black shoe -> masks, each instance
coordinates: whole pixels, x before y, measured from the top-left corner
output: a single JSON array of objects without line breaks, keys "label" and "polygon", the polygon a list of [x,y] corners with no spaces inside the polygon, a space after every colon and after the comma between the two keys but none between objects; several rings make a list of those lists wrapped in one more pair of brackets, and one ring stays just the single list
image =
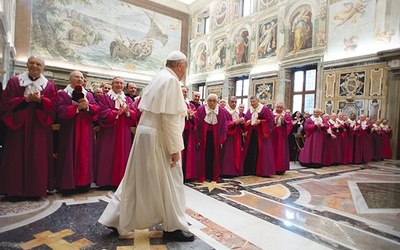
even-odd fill
[{"label": "black shoe", "polygon": [[194,236],[191,232],[179,230],[176,230],[172,232],[163,231],[163,240],[168,241],[172,241],[187,242],[194,241]]}]

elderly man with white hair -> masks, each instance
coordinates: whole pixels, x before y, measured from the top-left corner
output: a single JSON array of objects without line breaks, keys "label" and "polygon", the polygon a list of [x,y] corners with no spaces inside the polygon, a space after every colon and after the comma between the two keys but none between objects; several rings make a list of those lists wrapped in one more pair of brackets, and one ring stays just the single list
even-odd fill
[{"label": "elderly man with white hair", "polygon": [[226,139],[227,132],[228,114],[227,110],[218,105],[218,96],[215,94],[211,94],[206,98],[206,103],[197,109],[198,123],[195,135],[195,140],[198,146],[198,155],[197,153],[198,161],[198,181],[203,182],[206,180],[220,182],[220,152]]},{"label": "elderly man with white hair", "polygon": [[180,156],[184,146],[182,135],[184,128],[185,116],[187,112],[187,107],[184,100],[179,82],[186,73],[188,63],[185,55],[179,51],[174,51],[168,55],[165,68],[155,75],[144,91],[139,106],[142,112],[123,179],[112,199],[98,221],[108,227],[116,229],[120,235],[124,235],[136,229],[147,229],[161,223],[164,231],[163,239],[169,241],[194,241],[194,235],[188,231],[188,223],[185,216],[186,205]]},{"label": "elderly man with white hair", "polygon": [[7,131],[4,146],[2,164],[0,167],[0,193],[10,195],[12,200],[38,198],[47,194],[46,190],[50,190],[54,189],[53,178],[53,149],[52,124],[54,120],[58,102],[56,85],[43,76],[45,66],[45,62],[42,58],[35,56],[28,57],[27,65],[28,71],[16,77],[11,78],[2,94],[0,106],[0,113],[8,130]]}]

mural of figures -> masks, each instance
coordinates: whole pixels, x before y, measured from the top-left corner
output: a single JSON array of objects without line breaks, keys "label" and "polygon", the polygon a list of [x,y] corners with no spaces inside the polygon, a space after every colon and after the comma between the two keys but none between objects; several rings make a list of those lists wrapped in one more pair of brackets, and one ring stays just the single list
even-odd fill
[{"label": "mural of figures", "polygon": [[345,2],[343,3],[344,9],[338,12],[334,15],[333,20],[337,21],[337,23],[335,27],[336,28],[342,25],[351,20],[352,23],[357,23],[357,20],[358,16],[362,16],[364,14],[364,10],[368,4],[369,0],[359,0],[354,3],[350,1],[349,2]]},{"label": "mural of figures", "polygon": [[277,4],[278,0],[260,0],[260,10],[263,10],[268,8],[269,7],[275,6]]},{"label": "mural of figures", "polygon": [[222,99],[223,85],[220,84],[210,87],[207,88],[207,95],[211,94],[215,94],[217,95],[219,100]]},{"label": "mural of figures", "polygon": [[214,49],[212,57],[212,62],[214,69],[218,69],[223,67],[225,66],[226,54],[226,38],[222,39],[218,39],[214,44]]},{"label": "mural of figures", "polygon": [[327,36],[325,31],[321,30],[319,31],[315,34],[316,47],[317,46],[318,46],[322,47],[327,46],[328,40]]},{"label": "mural of figures", "polygon": [[206,54],[207,48],[205,44],[203,43],[198,46],[198,47],[195,58],[196,60],[196,73],[200,73],[205,71],[206,65],[207,56]]},{"label": "mural of figures", "polygon": [[227,3],[224,1],[222,1],[218,3],[217,4],[215,7],[215,12],[214,17],[215,23],[217,27],[221,27],[224,23],[225,25],[227,14]]},{"label": "mural of figures", "polygon": [[[119,0],[100,1],[94,0],[71,0],[69,1],[32,1],[32,16],[31,29],[36,31],[31,35],[31,54],[35,54],[54,61],[64,61],[70,63],[128,71],[136,71],[157,72],[164,62],[161,58],[165,58],[171,50],[180,50],[182,24],[181,20],[146,10]],[[98,13],[103,13],[100,19]]]},{"label": "mural of figures", "polygon": [[292,54],[296,54],[299,50],[303,49],[312,48],[312,39],[313,25],[311,21],[312,19],[312,14],[310,10],[306,7],[300,7],[298,11],[294,14],[291,20],[291,27],[290,31],[289,42]]},{"label": "mural of figures", "polygon": [[355,35],[352,35],[349,37],[344,38],[344,51],[349,52],[354,52],[356,49],[359,43],[359,37]]},{"label": "mural of figures", "polygon": [[340,59],[352,56],[362,55],[371,53],[379,48],[374,43],[375,33],[374,28],[371,27],[371,20],[375,20],[376,6],[376,1],[366,0],[344,0],[342,1],[334,1],[329,7],[329,20],[328,24],[329,35],[328,33],[329,41],[328,52],[326,58],[330,60]]},{"label": "mural of figures", "polygon": [[233,53],[234,63],[235,64],[247,63],[248,61],[248,50],[249,38],[248,40],[249,33],[247,29],[240,29],[235,37]]},{"label": "mural of figures", "polygon": [[277,19],[272,19],[274,20],[264,22],[260,24],[259,33],[258,59],[259,58],[264,58],[277,55],[276,54],[277,44]]}]

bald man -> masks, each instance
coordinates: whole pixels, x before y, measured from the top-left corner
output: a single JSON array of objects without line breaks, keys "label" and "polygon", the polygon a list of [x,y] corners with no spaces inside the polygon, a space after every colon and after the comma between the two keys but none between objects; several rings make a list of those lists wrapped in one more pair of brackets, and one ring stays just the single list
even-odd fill
[{"label": "bald man", "polygon": [[97,121],[99,109],[92,93],[86,90],[83,86],[84,78],[81,72],[73,70],[70,74],[69,83],[66,88],[58,92],[60,104],[58,111],[58,116],[60,123],[58,154],[57,164],[56,187],[66,193],[82,190],[87,190],[91,183],[94,182],[94,140],[93,121]]},{"label": "bald man", "polygon": [[32,197],[36,198],[47,194],[46,190],[53,190],[53,146],[52,127],[58,103],[56,86],[42,75],[46,64],[42,58],[35,56],[28,57],[27,65],[28,71],[16,77],[11,78],[2,94],[0,109],[0,113],[8,129],[5,140],[2,163],[0,170],[0,193],[9,195],[13,199],[26,199]]}]

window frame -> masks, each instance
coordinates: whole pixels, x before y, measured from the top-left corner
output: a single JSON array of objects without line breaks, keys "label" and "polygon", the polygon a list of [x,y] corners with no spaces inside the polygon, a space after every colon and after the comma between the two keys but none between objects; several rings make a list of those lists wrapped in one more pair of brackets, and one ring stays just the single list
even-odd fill
[{"label": "window frame", "polygon": [[[299,111],[302,113],[306,112],[304,111],[312,112],[312,110],[305,110],[305,96],[308,95],[313,94],[314,96],[314,102],[313,107],[314,109],[316,104],[317,90],[317,81],[318,69],[316,64],[311,64],[313,65],[308,65],[306,66],[293,68],[292,71],[291,75],[292,81],[291,79],[292,85],[292,104],[291,106],[292,112]],[[307,77],[307,71],[312,71],[310,70],[315,70],[314,90],[306,90],[306,85],[307,81],[306,75]],[[302,90],[300,91],[295,91],[295,73],[300,71],[304,72],[303,73],[302,86]],[[294,97],[296,95],[301,95],[302,99],[301,108],[300,110],[294,110],[294,104],[295,106]]]}]

